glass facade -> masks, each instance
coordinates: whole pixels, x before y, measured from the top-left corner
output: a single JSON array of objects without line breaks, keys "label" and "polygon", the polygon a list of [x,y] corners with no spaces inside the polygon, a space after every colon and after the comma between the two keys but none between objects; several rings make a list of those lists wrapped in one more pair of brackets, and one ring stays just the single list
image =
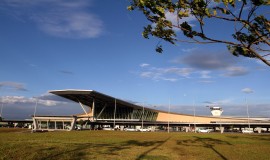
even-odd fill
[{"label": "glass facade", "polygon": [[[115,119],[128,120],[136,120],[141,121],[142,119],[145,121],[156,121],[158,114],[158,112],[150,110],[140,109],[133,108],[131,107],[118,105],[115,107],[116,106],[107,106],[97,105],[95,106],[94,117],[97,119],[114,119],[114,111],[115,113]],[[116,111],[115,110],[116,107]]]},{"label": "glass facade", "polygon": [[75,123],[76,119],[68,118],[70,119],[55,119],[48,117],[43,117],[41,118],[37,117],[33,117],[33,122],[35,123],[34,127],[35,126],[34,130],[71,130],[72,128],[72,124]]}]

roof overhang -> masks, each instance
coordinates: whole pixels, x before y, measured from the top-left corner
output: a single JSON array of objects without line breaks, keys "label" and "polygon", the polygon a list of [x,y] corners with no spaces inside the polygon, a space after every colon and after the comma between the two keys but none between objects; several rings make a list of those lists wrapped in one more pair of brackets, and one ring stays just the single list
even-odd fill
[{"label": "roof overhang", "polygon": [[82,103],[82,104],[87,106],[90,107],[92,106],[93,102],[96,103],[104,103],[109,104],[113,107],[115,103],[125,106],[135,108],[141,109],[142,107],[143,106],[136,105],[123,100],[112,97],[96,91],[92,90],[80,90],[72,89],[69,89],[65,90],[52,90],[48,92],[62,97],[78,103]]}]

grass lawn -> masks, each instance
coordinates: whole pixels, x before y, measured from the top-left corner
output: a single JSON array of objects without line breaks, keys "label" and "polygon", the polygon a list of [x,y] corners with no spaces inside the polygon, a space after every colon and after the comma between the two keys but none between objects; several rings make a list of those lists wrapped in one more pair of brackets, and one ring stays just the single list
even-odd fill
[{"label": "grass lawn", "polygon": [[270,159],[270,135],[246,134],[227,134],[211,133],[207,134],[195,133],[182,133],[150,132],[146,133],[136,132],[112,131],[82,131],[60,132],[30,133],[30,131],[23,129],[12,129],[0,128],[0,160],[20,159],[24,160],[29,159],[94,159],[106,160],[107,159],[114,160],[118,159],[125,160],[139,160],[143,159],[156,160],[162,160],[199,159],[197,160],[205,159],[209,160],[218,159],[243,159],[247,160],[262,159]]}]

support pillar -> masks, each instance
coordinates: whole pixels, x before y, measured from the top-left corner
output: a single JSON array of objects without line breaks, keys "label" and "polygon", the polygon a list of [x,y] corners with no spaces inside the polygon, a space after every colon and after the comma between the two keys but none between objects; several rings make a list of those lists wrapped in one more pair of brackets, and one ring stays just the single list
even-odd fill
[{"label": "support pillar", "polygon": [[220,127],[220,133],[223,133],[224,131],[224,127]]},{"label": "support pillar", "polygon": [[262,129],[261,127],[257,127],[257,130],[259,134],[261,133]]}]

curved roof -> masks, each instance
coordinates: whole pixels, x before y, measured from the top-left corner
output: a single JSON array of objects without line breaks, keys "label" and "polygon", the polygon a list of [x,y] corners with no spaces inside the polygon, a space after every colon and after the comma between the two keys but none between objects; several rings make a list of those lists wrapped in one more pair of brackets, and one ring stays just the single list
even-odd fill
[{"label": "curved roof", "polygon": [[[79,102],[86,106],[91,107],[93,103],[93,100],[95,103],[99,103],[103,104],[105,103],[111,106],[114,106],[116,101],[117,105],[121,105],[138,109],[142,109],[143,107],[117,98],[98,92],[94,90],[85,90],[71,89],[67,89],[65,90],[52,90],[48,92],[51,93],[73,101],[79,103]],[[195,115],[177,113],[171,112],[169,113],[165,111],[157,110],[145,107],[144,108],[145,110],[149,110],[161,113],[168,114],[180,115],[187,116],[193,116]],[[196,117],[214,118],[218,118],[216,117],[206,116],[196,115]],[[224,118],[229,118],[229,119],[234,117],[221,117]]]},{"label": "curved roof", "polygon": [[[137,105],[136,105],[120,99],[115,98],[99,92],[92,90],[80,90],[73,89],[69,89],[65,90],[52,90],[48,92],[68,99],[78,103],[79,102],[91,108],[93,101],[95,101],[95,103],[103,103],[112,104],[113,107],[115,102],[119,105],[119,104],[130,107],[140,109],[144,107]],[[147,109],[151,110],[152,109],[147,108]]]}]

